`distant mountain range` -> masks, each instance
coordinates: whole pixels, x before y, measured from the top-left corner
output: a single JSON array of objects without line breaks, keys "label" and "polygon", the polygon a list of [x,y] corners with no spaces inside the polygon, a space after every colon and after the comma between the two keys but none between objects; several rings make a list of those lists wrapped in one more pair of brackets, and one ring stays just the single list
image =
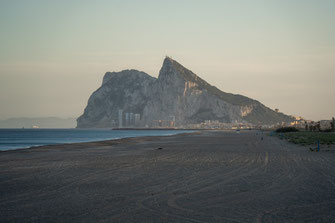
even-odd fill
[{"label": "distant mountain range", "polygon": [[66,118],[66,119],[55,117],[47,117],[27,118],[23,117],[21,118],[11,118],[4,120],[0,120],[0,128],[30,128],[34,127],[45,128],[75,128],[76,126],[76,119],[74,118]]},{"label": "distant mountain range", "polygon": [[173,59],[166,57],[157,79],[143,72],[135,70],[126,70],[119,72],[107,72],[104,77],[101,87],[92,94],[89,99],[88,104],[83,113],[77,120],[77,128],[84,128],[109,127],[115,127],[119,126],[121,121],[119,111],[120,109],[124,113],[140,115],[139,125],[145,125],[152,126],[159,121],[169,120],[174,121],[176,126],[200,123],[206,120],[217,120],[221,122],[229,123],[273,124],[294,121],[293,117],[272,110],[256,100],[241,95],[228,93],[224,92],[208,83],[186,68]]}]

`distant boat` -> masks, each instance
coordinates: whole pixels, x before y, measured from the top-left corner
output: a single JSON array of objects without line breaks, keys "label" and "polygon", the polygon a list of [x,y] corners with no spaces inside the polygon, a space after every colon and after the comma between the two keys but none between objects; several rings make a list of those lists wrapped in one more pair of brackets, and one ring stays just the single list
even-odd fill
[{"label": "distant boat", "polygon": [[36,129],[38,129],[40,127],[36,125],[32,125],[31,128]]}]

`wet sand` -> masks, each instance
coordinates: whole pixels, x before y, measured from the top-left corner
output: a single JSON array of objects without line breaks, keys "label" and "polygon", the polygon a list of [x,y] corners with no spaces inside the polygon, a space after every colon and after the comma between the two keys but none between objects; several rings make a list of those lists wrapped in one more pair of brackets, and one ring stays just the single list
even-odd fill
[{"label": "wet sand", "polygon": [[48,146],[18,151],[0,152],[0,222],[317,222],[332,222],[335,218],[335,152],[310,152],[308,148],[290,144],[277,138],[264,135],[262,141],[260,133],[249,131],[239,133],[219,131],[202,131],[204,132],[164,137],[145,137],[101,142]]}]

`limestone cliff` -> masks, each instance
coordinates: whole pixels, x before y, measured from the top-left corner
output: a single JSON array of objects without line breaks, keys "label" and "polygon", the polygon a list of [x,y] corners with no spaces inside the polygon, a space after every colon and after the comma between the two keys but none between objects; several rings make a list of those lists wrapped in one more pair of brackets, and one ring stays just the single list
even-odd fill
[{"label": "limestone cliff", "polygon": [[293,120],[292,117],[273,111],[257,101],[241,95],[226,93],[209,84],[191,71],[187,69],[177,62],[167,57],[164,61],[158,79],[152,77],[145,73],[134,70],[127,70],[119,72],[107,73],[104,75],[102,86],[92,94],[85,109],[84,114],[78,118],[77,123],[79,128],[86,127],[117,127],[119,123],[118,111],[121,109],[126,113],[140,114],[140,122],[136,124],[143,126],[146,125],[151,126],[157,120],[175,120],[176,126],[180,125],[203,122],[205,120],[218,120],[221,122],[231,123],[236,122],[258,124],[274,124],[280,122],[288,122]]},{"label": "limestone cliff", "polygon": [[149,99],[150,91],[150,86],[154,83],[156,79],[143,72],[135,70],[126,70],[119,72],[107,72],[104,77],[101,87],[94,92],[90,97],[88,101],[88,104],[85,109],[84,114],[77,119],[77,128],[105,128],[114,126],[115,128],[118,124],[118,110],[121,109],[135,113],[141,114]]}]

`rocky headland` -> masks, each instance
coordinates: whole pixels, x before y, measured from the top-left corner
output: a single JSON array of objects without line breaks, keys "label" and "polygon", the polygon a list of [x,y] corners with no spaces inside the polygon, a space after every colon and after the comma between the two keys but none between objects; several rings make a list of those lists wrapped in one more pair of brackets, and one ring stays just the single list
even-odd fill
[{"label": "rocky headland", "polygon": [[188,69],[183,66],[173,59],[166,57],[157,79],[143,72],[135,70],[126,70],[119,72],[107,72],[104,77],[101,87],[94,92],[90,97],[84,112],[77,120],[77,128],[100,128],[133,126],[142,127],[147,126],[151,127],[164,122],[173,122],[173,126],[183,126],[183,125],[200,123],[206,120],[216,120],[223,123],[246,123],[256,125],[270,125],[278,123],[289,122],[294,121],[293,117],[272,110],[256,100],[237,94],[226,93],[211,85]]}]

